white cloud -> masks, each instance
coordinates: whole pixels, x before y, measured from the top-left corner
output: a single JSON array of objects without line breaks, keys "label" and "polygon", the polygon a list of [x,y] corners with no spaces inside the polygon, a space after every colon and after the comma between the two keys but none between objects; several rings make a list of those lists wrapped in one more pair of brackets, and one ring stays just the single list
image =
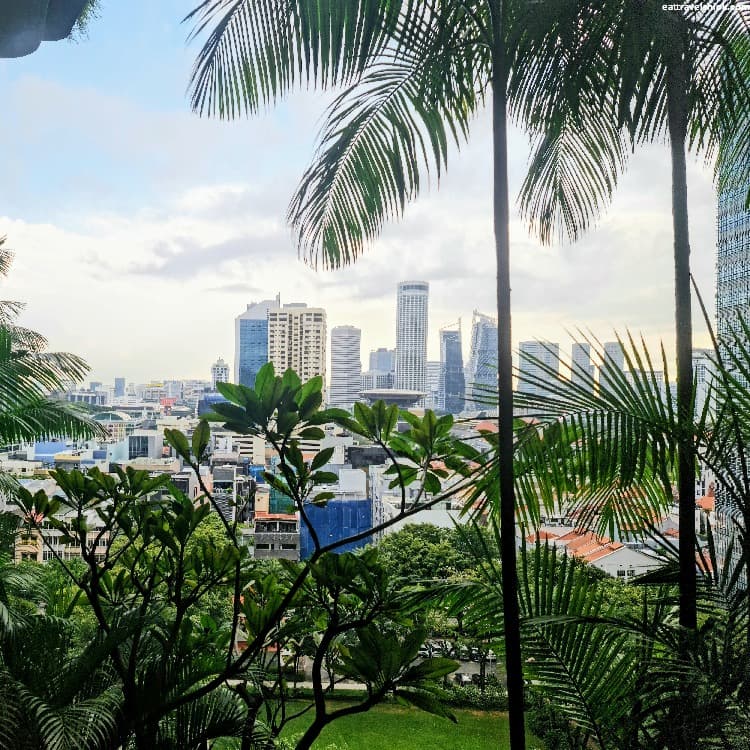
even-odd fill
[{"label": "white cloud", "polygon": [[[311,94],[292,100],[280,114],[228,125],[179,113],[146,111],[130,100],[24,78],[11,91],[14,117],[0,126],[4,143],[17,138],[21,155],[36,149],[50,161],[49,173],[24,175],[19,156],[13,158],[18,195],[11,194],[9,185],[0,186],[0,200],[14,210],[0,221],[0,231],[17,251],[17,261],[2,296],[29,301],[24,322],[48,335],[52,346],[85,355],[99,379],[206,376],[216,356],[233,359],[233,319],[249,301],[280,293],[284,301],[304,301],[327,308],[329,326],[350,323],[363,328],[363,360],[369,348],[395,344],[395,283],[409,277],[431,282],[430,358],[438,358],[437,328],[463,317],[467,327],[472,309],[494,310],[494,262],[488,117],[478,117],[471,142],[451,157],[447,174],[407,210],[402,221],[386,226],[382,236],[354,267],[316,274],[299,261],[284,219],[287,202],[312,150],[312,126],[323,105]],[[672,339],[672,251],[668,152],[663,146],[653,146],[635,155],[610,208],[597,227],[575,246],[540,247],[516,215],[511,226],[515,340],[535,337],[566,341],[565,329],[590,328],[606,339],[612,328],[642,330],[651,338]],[[695,274],[712,308],[715,209],[709,173],[693,163],[689,174]],[[527,161],[526,139],[514,132],[511,138],[511,189],[518,190]],[[49,138],[68,139],[69,152],[55,163]],[[42,205],[32,205],[35,192],[44,194]]]}]

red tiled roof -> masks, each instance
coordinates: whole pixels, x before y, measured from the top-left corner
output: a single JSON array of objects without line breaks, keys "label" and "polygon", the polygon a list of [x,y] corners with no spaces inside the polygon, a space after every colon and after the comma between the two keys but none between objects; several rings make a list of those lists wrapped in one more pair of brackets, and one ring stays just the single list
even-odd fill
[{"label": "red tiled roof", "polygon": [[715,509],[715,497],[711,494],[699,498],[701,499],[696,501],[696,505],[703,510],[709,512],[713,512]]}]

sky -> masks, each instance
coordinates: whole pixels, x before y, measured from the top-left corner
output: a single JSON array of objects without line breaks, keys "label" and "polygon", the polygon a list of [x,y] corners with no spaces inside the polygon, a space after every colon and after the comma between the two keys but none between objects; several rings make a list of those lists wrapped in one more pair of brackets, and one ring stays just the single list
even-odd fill
[{"label": "sky", "polygon": [[[135,383],[164,378],[209,378],[210,365],[219,357],[234,360],[234,319],[249,303],[281,294],[282,302],[304,302],[327,309],[329,327],[348,324],[362,328],[363,365],[371,348],[395,346],[396,284],[403,279],[421,279],[430,282],[428,359],[439,359],[439,329],[461,319],[467,351],[472,310],[493,314],[494,307],[494,256],[491,217],[491,149],[489,113],[481,113],[473,123],[470,141],[451,153],[446,174],[423,191],[398,222],[389,224],[357,264],[334,271],[313,271],[300,260],[285,218],[287,204],[313,155],[328,96],[318,91],[294,91],[275,108],[254,118],[228,122],[200,118],[191,112],[186,90],[198,44],[186,42],[191,27],[181,21],[198,0],[105,0],[85,39],[44,44],[33,56],[0,61],[0,165],[0,231],[16,254],[9,277],[0,281],[0,297],[28,303],[20,322],[46,335],[52,350],[76,352],[91,365],[90,379],[111,383],[116,375]],[[514,208],[511,227],[513,338],[557,341],[569,352],[572,331],[585,330],[605,341],[629,329],[673,352],[673,280],[669,158],[666,144],[654,144],[633,154],[611,205],[593,230],[577,243],[542,247],[530,234]],[[691,157],[688,178],[693,272],[710,311],[714,309],[716,204],[711,167]],[[529,145],[525,135],[513,129],[509,139],[511,192],[516,197],[528,163]],[[696,310],[696,346],[709,343],[704,324]]]}]

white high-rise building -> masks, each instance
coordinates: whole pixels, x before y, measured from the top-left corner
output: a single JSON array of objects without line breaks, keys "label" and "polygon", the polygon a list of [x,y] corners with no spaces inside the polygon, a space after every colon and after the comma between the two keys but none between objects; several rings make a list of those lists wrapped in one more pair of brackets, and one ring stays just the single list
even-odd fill
[{"label": "white high-rise building", "polygon": [[428,361],[426,364],[425,389],[426,393],[425,402],[425,407],[436,411],[444,409],[444,397],[442,397],[440,385],[441,381],[442,363],[439,361]]},{"label": "white high-rise building", "polygon": [[350,325],[332,327],[331,332],[331,373],[328,400],[329,406],[346,409],[351,409],[354,403],[359,400],[359,395],[361,388],[361,330]]},{"label": "white high-rise building", "polygon": [[574,342],[572,345],[571,366],[571,382],[577,386],[593,392],[593,385],[594,367],[591,362],[591,347],[589,343]]},{"label": "white high-rise building", "polygon": [[[614,379],[607,376],[607,371],[611,371],[614,376],[614,371],[624,371],[625,361],[625,356],[623,346],[619,341],[604,342],[603,353],[603,360],[599,369],[599,385],[602,387],[607,387],[609,381]],[[616,379],[612,384],[616,384]]]},{"label": "white high-rise building", "polygon": [[216,390],[216,383],[221,381],[225,383],[229,381],[229,365],[220,357],[211,367],[211,386],[212,390]]},{"label": "white high-rise building", "polygon": [[[546,384],[553,384],[559,379],[559,344],[539,341],[521,341],[519,345],[519,369],[520,373],[518,387],[519,392],[531,395],[544,395],[547,391]],[[528,378],[534,379],[532,383]]]},{"label": "white high-rise building", "polygon": [[397,299],[396,371],[394,384],[396,389],[425,392],[427,345],[429,283],[422,281],[405,281],[398,284]]},{"label": "white high-rise building", "polygon": [[294,370],[303,382],[319,375],[325,379],[326,371],[326,342],[327,334],[325,309],[319,308],[312,308],[303,303],[292,303],[268,311],[268,360],[273,363],[275,371],[280,374],[290,368]]}]

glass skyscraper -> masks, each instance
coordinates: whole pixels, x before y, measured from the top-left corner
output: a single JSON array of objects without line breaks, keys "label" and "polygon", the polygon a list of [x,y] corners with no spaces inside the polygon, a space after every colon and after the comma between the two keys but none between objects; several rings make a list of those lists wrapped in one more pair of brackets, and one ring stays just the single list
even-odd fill
[{"label": "glass skyscraper", "polygon": [[458,414],[464,409],[465,389],[465,380],[463,366],[461,331],[457,330],[441,329],[440,334],[440,383],[439,387],[441,406],[447,413]]},{"label": "glass skyscraper", "polygon": [[[750,324],[750,212],[744,208],[749,186],[745,184],[722,192],[719,197],[717,225],[716,321],[721,346],[734,346],[732,333],[741,331],[738,325],[740,318]],[[726,489],[718,481],[716,492],[716,527],[714,531],[719,555],[723,557],[727,552],[731,540],[735,533],[735,517],[742,523],[739,509]],[[736,456],[736,476],[741,476],[739,456]],[[743,586],[747,585],[744,574],[738,583]],[[735,373],[735,377],[743,380],[741,373]]]},{"label": "glass skyscraper", "polygon": [[234,382],[250,387],[254,387],[256,375],[261,367],[269,361],[269,351],[268,347],[269,335],[268,312],[272,309],[278,309],[280,302],[278,296],[275,300],[265,300],[261,302],[247,305],[247,310],[238,316],[235,320],[235,349]]},{"label": "glass skyscraper", "polygon": [[497,322],[495,318],[473,311],[470,356],[466,376],[467,401],[473,401],[475,406],[486,405],[488,396],[497,393],[497,367],[498,359]]}]

